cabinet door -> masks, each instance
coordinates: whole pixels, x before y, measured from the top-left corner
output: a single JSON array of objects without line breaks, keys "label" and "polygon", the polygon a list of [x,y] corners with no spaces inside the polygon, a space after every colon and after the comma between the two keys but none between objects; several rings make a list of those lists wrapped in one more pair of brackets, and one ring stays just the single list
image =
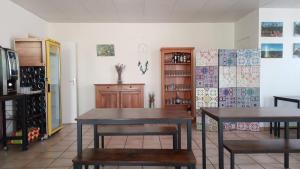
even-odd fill
[{"label": "cabinet door", "polygon": [[142,95],[140,91],[122,91],[120,95],[122,96],[120,98],[121,102],[121,108],[143,108],[144,106]]},{"label": "cabinet door", "polygon": [[96,96],[96,108],[119,108],[119,92],[115,91],[99,91],[98,89]]}]

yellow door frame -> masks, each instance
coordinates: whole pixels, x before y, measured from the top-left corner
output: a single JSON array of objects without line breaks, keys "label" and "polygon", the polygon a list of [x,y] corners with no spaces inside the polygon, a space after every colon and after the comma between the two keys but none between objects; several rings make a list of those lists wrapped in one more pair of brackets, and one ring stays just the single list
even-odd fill
[{"label": "yellow door frame", "polygon": [[[48,135],[50,136],[63,128],[62,121],[61,101],[61,92],[60,83],[59,85],[59,98],[60,100],[59,105],[59,109],[60,123],[58,127],[53,129],[52,126],[52,103],[51,99],[52,97],[51,90],[49,93],[48,85],[47,86],[47,124]],[[51,75],[50,56],[50,47],[52,47],[53,46],[58,48],[59,52],[59,80],[61,83],[61,52],[60,43],[50,39],[46,39],[46,70],[47,84],[52,84],[51,83]]]}]

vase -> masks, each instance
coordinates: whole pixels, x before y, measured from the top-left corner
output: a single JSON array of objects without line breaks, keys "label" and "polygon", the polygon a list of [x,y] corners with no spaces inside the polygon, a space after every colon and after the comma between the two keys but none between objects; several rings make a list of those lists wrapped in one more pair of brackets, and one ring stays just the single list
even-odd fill
[{"label": "vase", "polygon": [[118,84],[122,84],[122,73],[120,72],[118,72],[118,78],[117,82]]}]

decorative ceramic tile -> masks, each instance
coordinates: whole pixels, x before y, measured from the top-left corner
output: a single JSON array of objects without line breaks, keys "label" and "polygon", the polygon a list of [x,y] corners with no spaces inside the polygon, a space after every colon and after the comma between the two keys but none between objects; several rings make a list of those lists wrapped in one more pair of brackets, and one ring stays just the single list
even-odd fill
[{"label": "decorative ceramic tile", "polygon": [[237,124],[235,123],[230,122],[226,122],[225,124],[224,122],[224,130],[228,130],[226,131],[231,130],[236,130],[237,128]]},{"label": "decorative ceramic tile", "polygon": [[245,123],[247,122],[238,122],[236,125],[237,130],[241,130],[246,131],[246,130],[253,131],[260,131],[260,128],[259,123],[255,122]]},{"label": "decorative ceramic tile", "polygon": [[218,66],[198,66],[200,67],[196,67],[196,87],[199,88],[217,88],[218,86]]},{"label": "decorative ceramic tile", "polygon": [[234,87],[230,88],[219,88],[219,107],[236,107],[236,88]]},{"label": "decorative ceramic tile", "polygon": [[218,50],[216,49],[211,49],[207,50],[199,50],[201,51],[197,52],[196,57],[196,66],[217,66],[218,64]]},{"label": "decorative ceramic tile", "polygon": [[258,66],[237,66],[237,87],[259,87],[260,85],[260,67]]},{"label": "decorative ceramic tile", "polygon": [[216,132],[218,129],[218,125],[217,121],[213,120],[215,119],[209,118],[208,121],[208,128],[207,126],[208,130],[208,131],[212,132]]},{"label": "decorative ceramic tile", "polygon": [[196,108],[199,109],[202,107],[218,107],[218,89],[216,88],[196,88]]},{"label": "decorative ceramic tile", "polygon": [[237,66],[242,66],[240,65],[249,66],[256,66],[260,65],[260,58],[258,50],[252,49],[239,49],[241,50],[237,50]]},{"label": "decorative ceramic tile", "polygon": [[219,52],[219,65],[222,66],[236,66],[237,64],[237,51],[232,49],[220,49]]},{"label": "decorative ceramic tile", "polygon": [[259,107],[260,105],[260,88],[237,88],[237,107]]},{"label": "decorative ceramic tile", "polygon": [[221,88],[232,87],[236,87],[237,84],[236,77],[237,79],[236,74],[236,66],[220,66],[219,69],[219,87]]}]

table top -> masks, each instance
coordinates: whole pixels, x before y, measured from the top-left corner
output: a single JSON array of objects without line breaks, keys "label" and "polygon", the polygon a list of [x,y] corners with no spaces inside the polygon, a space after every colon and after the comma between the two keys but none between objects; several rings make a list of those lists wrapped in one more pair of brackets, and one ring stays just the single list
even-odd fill
[{"label": "table top", "polygon": [[274,96],[274,98],[283,99],[288,99],[293,100],[300,101],[300,96]]},{"label": "table top", "polygon": [[201,109],[204,113],[213,118],[216,120],[233,121],[241,121],[239,122],[246,121],[244,122],[250,121],[254,122],[256,121],[261,122],[280,121],[300,121],[300,109],[295,108],[273,107],[262,107],[258,108],[203,108]]},{"label": "table top", "polygon": [[101,121],[108,120],[119,121],[138,120],[191,120],[194,118],[187,111],[183,110],[176,110],[162,109],[134,108],[123,108],[119,109],[109,108],[103,108],[99,109],[93,109],[81,115],[75,120],[80,121],[84,121],[103,120]]}]

